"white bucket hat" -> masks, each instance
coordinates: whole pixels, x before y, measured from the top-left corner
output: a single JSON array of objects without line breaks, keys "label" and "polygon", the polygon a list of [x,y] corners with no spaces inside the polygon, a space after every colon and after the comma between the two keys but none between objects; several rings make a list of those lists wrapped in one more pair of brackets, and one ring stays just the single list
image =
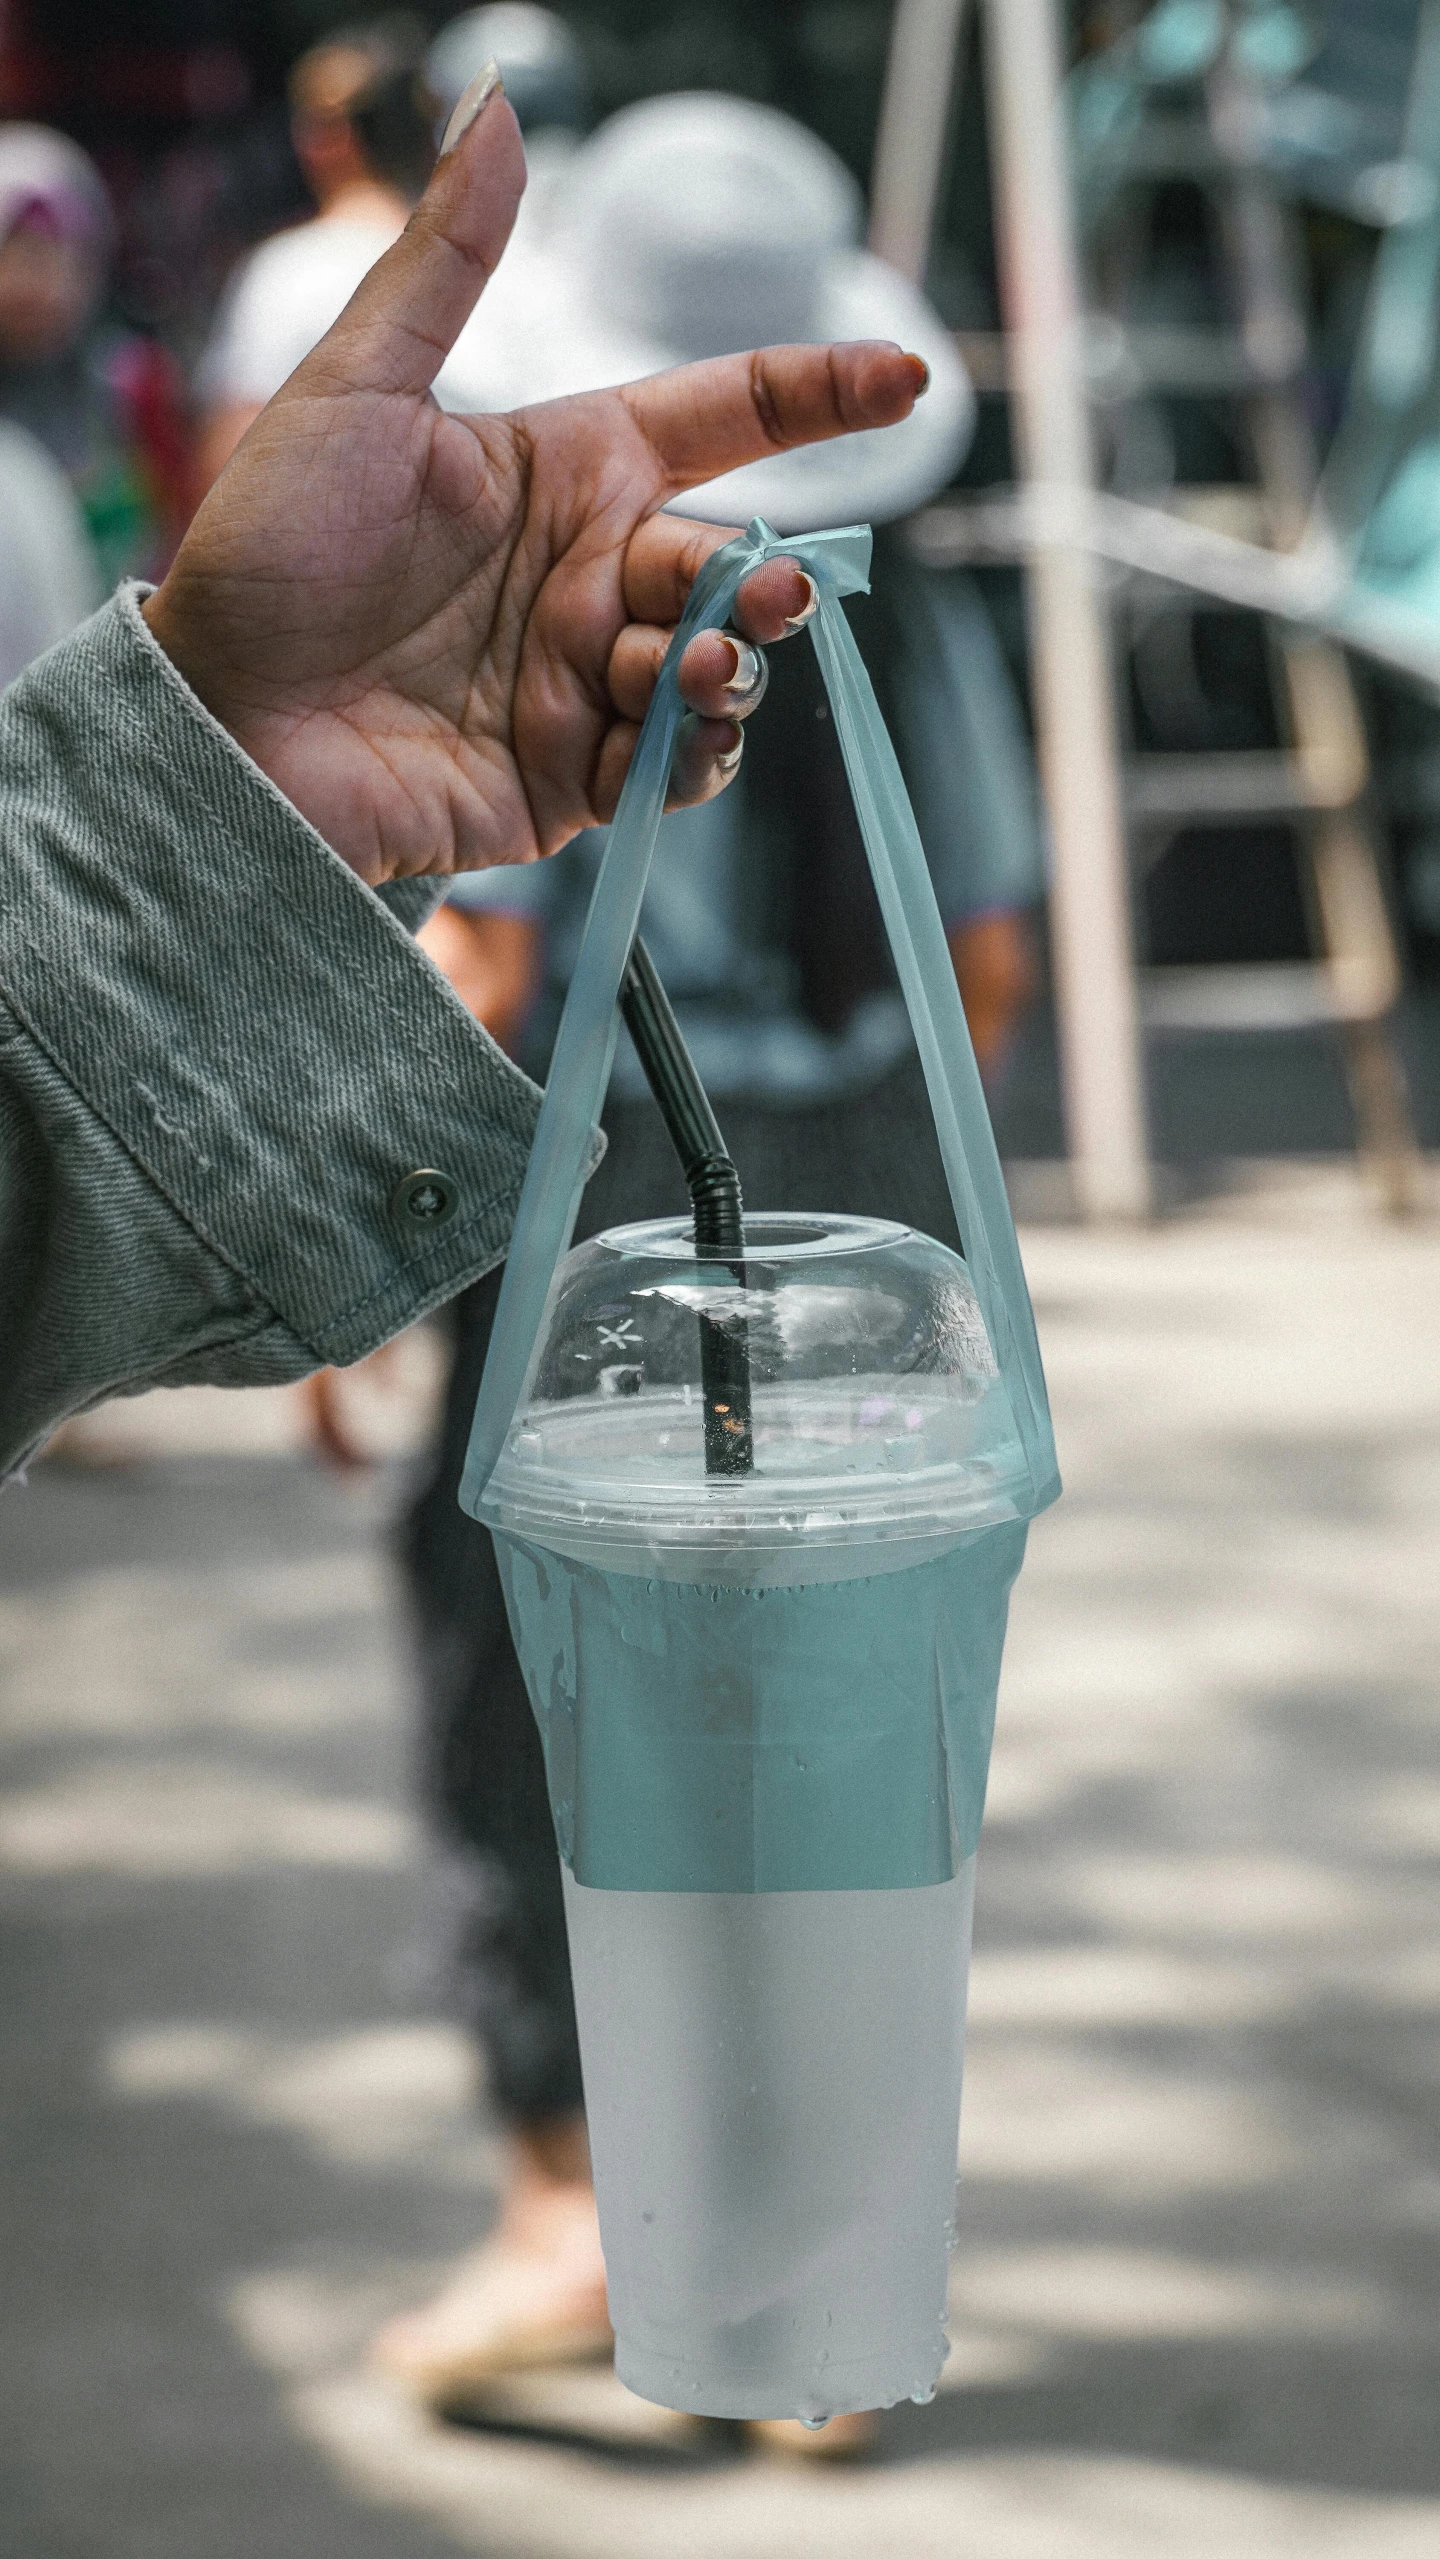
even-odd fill
[{"label": "white bucket hat", "polygon": [[905,423],[779,454],[715,480],[673,502],[677,512],[743,524],[757,512],[786,534],[851,520],[888,521],[926,502],[953,477],[973,431],[974,399],[951,335],[923,297],[904,278],[859,247],[862,193],[842,163],[804,127],[775,110],[721,95],[700,93],[661,97],[620,112],[572,155],[547,196],[543,221],[527,224],[506,255],[451,360],[450,374],[474,409],[506,408],[622,382],[693,360],[757,345],[873,338],[897,341],[925,358],[931,389]]}]

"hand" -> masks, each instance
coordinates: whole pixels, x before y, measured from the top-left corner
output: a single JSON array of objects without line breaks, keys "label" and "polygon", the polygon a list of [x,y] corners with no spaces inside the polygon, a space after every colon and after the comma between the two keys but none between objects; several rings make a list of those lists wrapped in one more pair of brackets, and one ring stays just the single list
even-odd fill
[{"label": "hand", "polygon": [[[698,570],[729,533],[658,512],[675,494],[773,450],[903,419],[926,381],[923,361],[888,345],[780,348],[693,365],[633,385],[490,418],[443,414],[428,389],[506,244],[525,179],[518,126],[498,89],[439,166],[404,235],[374,267],[339,320],[257,419],[199,512],[146,617],[158,641],[214,715],[364,881],[530,860],[612,816],[663,652]],[[673,788],[683,801],[709,797],[739,761],[739,717],[759,699],[760,666],[722,633],[698,635],[682,661],[682,692],[699,719],[687,723]],[[796,565],[777,559],[745,583],[734,620],[745,639],[770,643],[814,606],[813,588]]]}]

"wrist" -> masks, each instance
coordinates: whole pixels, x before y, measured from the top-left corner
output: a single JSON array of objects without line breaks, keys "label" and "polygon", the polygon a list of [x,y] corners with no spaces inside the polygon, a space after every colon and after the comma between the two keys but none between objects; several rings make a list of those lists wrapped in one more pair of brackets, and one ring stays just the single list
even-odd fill
[{"label": "wrist", "polygon": [[223,727],[229,730],[230,725],[197,676],[192,653],[186,651],[177,631],[168,578],[139,601],[139,612],[153,639],[191,690]]},{"label": "wrist", "polygon": [[222,726],[229,728],[230,723],[204,681],[197,650],[186,645],[181,617],[176,613],[172,571],[160,584],[140,600],[139,611],[151,635],[185,682]]},{"label": "wrist", "polygon": [[[241,716],[243,706],[224,660],[206,646],[206,614],[186,615],[184,585],[173,568],[157,588],[139,600],[139,612],[154,642],[206,713],[291,808],[329,841],[328,832],[273,755],[274,732],[260,713]],[[364,879],[371,877],[360,863],[349,859],[342,849],[341,858]]]}]

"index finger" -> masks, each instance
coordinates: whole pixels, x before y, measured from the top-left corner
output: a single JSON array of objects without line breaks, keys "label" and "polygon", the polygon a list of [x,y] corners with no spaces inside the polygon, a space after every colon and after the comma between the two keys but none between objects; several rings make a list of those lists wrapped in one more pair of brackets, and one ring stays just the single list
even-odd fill
[{"label": "index finger", "polygon": [[618,393],[645,438],[673,494],[786,449],[903,421],[929,382],[925,360],[886,341],[848,344],[779,346],[696,363],[625,385]]},{"label": "index finger", "polygon": [[[680,619],[696,577],[715,552],[734,539],[741,528],[714,526],[659,512],[638,526],[627,547],[624,568],[624,603],[631,621],[668,627]],[[805,619],[813,604],[812,582],[796,562],[778,556],[747,577],[737,594],[731,619],[745,636],[765,644],[780,640],[791,623]]]}]

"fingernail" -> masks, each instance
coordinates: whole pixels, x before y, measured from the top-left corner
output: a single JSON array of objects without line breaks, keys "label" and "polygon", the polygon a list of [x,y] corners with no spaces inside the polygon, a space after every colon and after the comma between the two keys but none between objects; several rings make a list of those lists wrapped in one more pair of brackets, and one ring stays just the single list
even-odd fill
[{"label": "fingernail", "polygon": [[923,378],[917,387],[915,394],[916,399],[922,398],[931,386],[932,376],[930,366],[922,359],[918,359],[922,366]]},{"label": "fingernail", "polygon": [[764,690],[768,672],[765,660],[758,650],[746,644],[729,639],[727,643],[734,652],[735,664],[723,687],[726,696],[738,704],[750,705]]},{"label": "fingernail", "polygon": [[734,746],[716,756],[716,768],[726,776],[732,775],[741,762],[744,745],[743,731],[738,733]]},{"label": "fingernail", "polygon": [[803,628],[813,616],[817,608],[819,599],[817,584],[807,573],[801,572],[807,592],[807,599],[800,611],[786,620],[783,627],[786,633],[794,633]]},{"label": "fingernail", "polygon": [[443,158],[455,148],[497,90],[503,92],[503,82],[498,63],[492,59],[485,64],[468,85],[459,98],[446,125],[438,156]]}]

